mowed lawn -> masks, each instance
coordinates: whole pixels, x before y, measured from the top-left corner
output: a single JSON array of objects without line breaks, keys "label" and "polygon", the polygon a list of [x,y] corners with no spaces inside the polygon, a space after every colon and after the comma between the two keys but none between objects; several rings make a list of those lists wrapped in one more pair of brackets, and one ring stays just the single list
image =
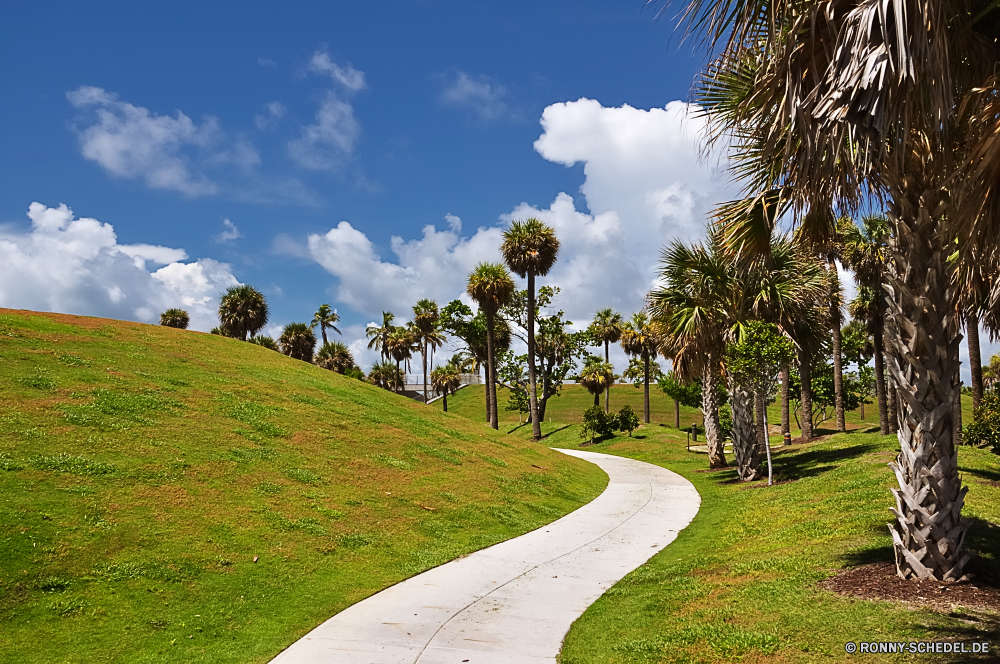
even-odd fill
[{"label": "mowed lawn", "polygon": [[195,332],[99,319],[0,309],[0,662],[265,662],[323,620],[376,591],[447,560],[534,529],[588,502],[602,491],[608,478],[595,466],[552,451],[544,445],[492,432],[488,427],[247,343]]}]

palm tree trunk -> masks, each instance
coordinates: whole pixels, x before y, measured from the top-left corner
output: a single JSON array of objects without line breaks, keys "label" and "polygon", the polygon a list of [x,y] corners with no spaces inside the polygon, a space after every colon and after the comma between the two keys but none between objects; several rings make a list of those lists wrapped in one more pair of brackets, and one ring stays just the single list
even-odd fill
[{"label": "palm tree trunk", "polygon": [[650,422],[650,409],[649,386],[649,372],[650,360],[648,350],[644,349],[643,353],[644,367],[644,422],[648,425]]},{"label": "palm tree trunk", "polygon": [[491,402],[489,386],[490,382],[490,373],[488,364],[488,360],[486,365],[484,365],[485,395],[486,419],[487,423],[491,421]]},{"label": "palm tree trunk", "polygon": [[730,404],[732,415],[732,426],[731,435],[733,447],[733,453],[736,460],[739,477],[741,481],[755,481],[761,478],[760,461],[750,402],[750,392],[736,385],[730,376],[727,381],[730,397]]},{"label": "palm tree trunk", "polygon": [[541,429],[539,417],[536,381],[534,325],[535,319],[535,276],[532,270],[527,271],[527,291],[528,301],[527,305],[528,361],[529,403],[529,410],[532,423],[533,438],[536,442],[541,439]]},{"label": "palm tree trunk", "polygon": [[325,330],[325,326],[321,323],[320,325],[321,329],[321,333],[324,345],[325,345],[329,342],[328,341],[327,335]]},{"label": "palm tree trunk", "polygon": [[801,390],[800,397],[800,401],[802,409],[802,415],[800,424],[801,434],[801,438],[804,442],[808,442],[813,437],[812,424],[811,372],[811,354],[803,350],[799,350],[798,354],[799,358],[799,366]]},{"label": "palm tree trunk", "polygon": [[894,379],[888,367],[893,351],[893,346],[891,330],[893,329],[892,321],[887,319],[883,324],[883,331],[884,349],[886,365],[887,416],[890,434],[897,434],[899,421],[898,396],[896,384]]},{"label": "palm tree trunk", "polygon": [[[769,440],[765,437],[765,446],[768,470],[768,486],[773,485],[773,469],[772,458]],[[765,432],[767,431],[767,418],[766,407],[763,411],[763,424]],[[761,401],[765,398],[761,394]]]},{"label": "palm tree trunk", "polygon": [[840,308],[840,297],[839,280],[837,273],[836,263],[831,259],[830,266],[836,288],[831,299],[830,309],[832,322],[832,350],[833,358],[834,380],[836,424],[838,431],[846,431],[846,422],[844,405],[842,359],[842,339],[841,328],[842,318]]},{"label": "palm tree trunk", "polygon": [[488,390],[490,394],[490,426],[496,430],[498,429],[498,415],[497,402],[496,381],[495,377],[494,326],[493,312],[488,309],[486,313],[487,333],[487,349],[489,372]]},{"label": "palm tree trunk", "polygon": [[443,412],[448,412],[447,403],[447,393],[446,391],[443,395]]},{"label": "palm tree trunk", "polygon": [[919,186],[932,180],[927,174],[907,176],[906,187],[893,193],[890,217],[896,229],[890,244],[889,279],[892,349],[888,364],[900,397],[899,430],[900,455],[889,466],[894,472],[900,488],[891,490],[895,498],[894,521],[888,525],[893,539],[898,574],[901,578],[955,581],[964,578],[963,570],[970,556],[962,551],[969,522],[960,516],[967,487],[963,487],[958,471],[954,434],[955,406],[959,402],[961,385],[959,370],[960,323],[954,307],[955,294],[947,259],[950,246],[943,243],[941,201],[945,193],[933,185]]},{"label": "palm tree trunk", "polygon": [[[609,413],[610,384],[610,382],[605,391],[605,414]],[[610,363],[609,356],[609,342],[605,340],[605,355],[606,363]]]},{"label": "palm tree trunk", "polygon": [[714,469],[725,468],[727,464],[725,458],[719,420],[719,408],[717,388],[717,378],[715,370],[715,359],[712,353],[708,353],[705,368],[703,372],[702,407],[704,418],[705,435],[709,454],[710,468]]},{"label": "palm tree trunk", "polygon": [[767,443],[767,434],[764,423],[764,416],[765,406],[762,394],[759,392],[755,392],[753,397],[755,420],[755,436],[759,452],[764,454]]},{"label": "palm tree trunk", "polygon": [[969,355],[973,408],[979,408],[983,394],[983,386],[982,363],[979,335],[979,326],[978,315],[972,311],[966,311],[966,322],[967,340]]},{"label": "palm tree trunk", "polygon": [[594,405],[595,407],[599,407],[600,403],[599,405],[600,392],[595,392],[594,395]]},{"label": "palm tree trunk", "polygon": [[890,434],[888,415],[884,355],[884,335],[883,331],[884,323],[880,318],[874,324],[871,331],[873,340],[874,352],[874,360],[876,379],[876,394],[878,403],[880,434],[885,435]]},{"label": "palm tree trunk", "polygon": [[782,435],[790,435],[790,390],[789,386],[790,376],[790,369],[788,363],[782,368],[781,375],[781,382],[782,386],[781,391],[781,425]]},{"label": "palm tree trunk", "polygon": [[426,404],[428,400],[427,379],[427,342],[424,338],[421,350],[423,369],[423,402]]},{"label": "palm tree trunk", "polygon": [[675,398],[674,404],[675,428],[680,429],[680,406],[679,402]]}]

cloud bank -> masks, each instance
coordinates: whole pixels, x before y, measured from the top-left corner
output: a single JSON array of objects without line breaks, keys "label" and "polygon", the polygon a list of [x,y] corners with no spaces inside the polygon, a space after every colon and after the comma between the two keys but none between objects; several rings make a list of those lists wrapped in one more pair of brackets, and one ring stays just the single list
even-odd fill
[{"label": "cloud bank", "polygon": [[207,258],[188,263],[185,250],[153,245],[120,245],[112,225],[90,218],[76,218],[65,204],[53,209],[35,201],[29,208],[30,230],[22,233],[0,228],[0,306],[157,323],[159,314],[170,306],[186,309],[191,315],[191,329],[206,331],[217,325],[217,297],[227,287],[238,284],[228,265]]}]

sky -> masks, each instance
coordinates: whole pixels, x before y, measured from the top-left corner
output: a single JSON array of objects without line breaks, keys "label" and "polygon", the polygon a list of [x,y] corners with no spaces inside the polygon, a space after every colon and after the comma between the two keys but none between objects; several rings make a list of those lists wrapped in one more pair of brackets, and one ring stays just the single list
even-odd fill
[{"label": "sky", "polygon": [[376,358],[366,347],[363,328],[387,310],[406,321],[416,300],[428,296],[443,304],[463,295],[466,276],[479,261],[497,260],[500,235],[509,220],[537,216],[554,227],[563,245],[556,266],[543,282],[562,288],[557,306],[582,328],[598,308],[610,306],[628,315],[640,308],[666,242],[701,238],[708,211],[738,191],[726,177],[724,155],[704,148],[700,110],[686,103],[705,54],[639,0],[559,0],[497,3],[420,0],[398,0],[382,3],[310,2],[262,3],[175,2],[154,8],[138,3],[24,2],[8,11],[1,28],[0,172],[0,306],[157,322],[160,311],[176,305],[191,312],[193,330],[215,327],[218,295],[231,285],[248,282],[265,293],[272,316],[266,331],[276,337],[286,322],[309,321],[321,302],[337,309],[343,338],[365,369]]}]

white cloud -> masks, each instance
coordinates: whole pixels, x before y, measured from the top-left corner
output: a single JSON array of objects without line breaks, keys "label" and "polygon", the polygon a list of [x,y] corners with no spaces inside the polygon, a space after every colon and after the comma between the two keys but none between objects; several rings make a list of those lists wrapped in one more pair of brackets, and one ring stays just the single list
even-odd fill
[{"label": "white cloud", "polygon": [[443,105],[470,111],[481,121],[488,122],[503,118],[511,114],[511,109],[504,100],[507,94],[506,88],[485,76],[474,77],[463,71],[459,71],[446,78],[439,99]]},{"label": "white cloud", "polygon": [[[189,310],[192,329],[207,330],[216,325],[217,296],[226,288],[238,283],[227,265],[206,258],[189,263],[179,262],[187,257],[185,250],[151,245],[119,245],[112,225],[90,218],[76,218],[66,205],[51,208],[36,202],[29,207],[31,229],[27,232],[0,231],[0,306],[124,319],[156,323],[160,312],[173,306]],[[164,266],[153,272],[146,268],[146,262]]]},{"label": "white cloud", "polygon": [[348,103],[340,99],[331,91],[327,91],[316,115],[315,122],[302,128],[300,136],[288,144],[289,156],[303,168],[315,170],[327,170],[342,166],[353,152],[354,145],[360,134],[360,126],[354,115],[353,107]]},{"label": "white cloud", "polygon": [[224,230],[217,235],[213,236],[213,241],[217,243],[224,243],[231,242],[242,237],[242,234],[234,223],[230,219],[227,218],[223,220]]},{"label": "white cloud", "polygon": [[268,130],[276,128],[281,119],[285,115],[286,109],[285,105],[278,101],[274,101],[265,105],[264,110],[254,117],[254,123],[259,130]]},{"label": "white cloud", "polygon": [[84,86],[66,94],[71,104],[82,111],[93,111],[93,116],[88,118],[87,126],[77,128],[82,153],[85,158],[94,161],[113,174],[125,178],[142,178],[150,187],[177,191],[192,196],[217,193],[219,187],[196,167],[183,150],[188,147],[205,150],[219,138],[220,133],[217,121],[209,117],[200,126],[178,110],[175,117],[155,114],[148,109],[119,100],[117,95],[96,87]]},{"label": "white cloud", "polygon": [[332,61],[330,56],[325,50],[318,50],[313,54],[308,66],[310,71],[317,74],[328,75],[331,79],[340,84],[350,92],[358,92],[366,87],[365,77],[364,73],[354,68],[350,64],[342,66]]}]

